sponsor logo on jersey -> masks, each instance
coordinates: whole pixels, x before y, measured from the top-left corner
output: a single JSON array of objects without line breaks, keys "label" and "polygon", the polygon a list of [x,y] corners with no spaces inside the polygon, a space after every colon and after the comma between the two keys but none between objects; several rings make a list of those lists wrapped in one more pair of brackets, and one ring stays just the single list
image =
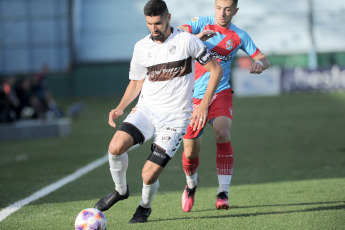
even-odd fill
[{"label": "sponsor logo on jersey", "polygon": [[159,64],[152,66],[147,67],[150,82],[151,81],[165,81],[170,80],[175,77],[182,77],[187,75],[191,73],[192,71],[192,59],[193,58],[189,57],[186,59],[171,62]]},{"label": "sponsor logo on jersey", "polygon": [[232,55],[227,56],[225,55],[220,55],[216,52],[212,50],[210,52],[212,55],[214,57],[221,60],[225,61],[229,61],[232,57]]}]

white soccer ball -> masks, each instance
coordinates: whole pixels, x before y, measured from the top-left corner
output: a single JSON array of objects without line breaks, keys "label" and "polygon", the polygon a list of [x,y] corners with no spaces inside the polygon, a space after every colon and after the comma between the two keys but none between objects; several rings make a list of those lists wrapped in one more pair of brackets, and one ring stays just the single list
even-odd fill
[{"label": "white soccer ball", "polygon": [[75,220],[75,229],[78,230],[106,230],[107,225],[107,221],[105,216],[100,210],[93,208],[89,208],[82,210],[78,215]]}]

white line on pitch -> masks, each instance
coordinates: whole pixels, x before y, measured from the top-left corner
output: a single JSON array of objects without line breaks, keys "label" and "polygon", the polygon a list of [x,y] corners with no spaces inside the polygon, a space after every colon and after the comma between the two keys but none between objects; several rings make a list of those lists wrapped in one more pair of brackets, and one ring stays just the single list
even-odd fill
[{"label": "white line on pitch", "polygon": [[108,153],[107,155],[79,169],[72,174],[69,175],[54,183],[49,185],[38,191],[34,193],[30,196],[26,198],[16,202],[12,204],[0,211],[0,222],[13,213],[31,202],[43,197],[69,183],[75,180],[96,168],[108,161]]}]

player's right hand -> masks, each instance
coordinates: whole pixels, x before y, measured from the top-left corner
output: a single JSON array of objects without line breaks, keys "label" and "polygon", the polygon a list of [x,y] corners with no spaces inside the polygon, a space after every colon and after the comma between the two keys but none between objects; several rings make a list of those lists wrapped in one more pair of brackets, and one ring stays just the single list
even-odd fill
[{"label": "player's right hand", "polygon": [[212,30],[203,30],[203,31],[196,35],[200,40],[204,41],[208,40],[208,39],[213,37],[214,36],[218,34]]},{"label": "player's right hand", "polygon": [[115,128],[116,126],[115,122],[113,121],[117,118],[123,114],[123,110],[119,109],[116,108],[116,109],[111,110],[109,114],[109,119],[108,124],[113,127]]}]

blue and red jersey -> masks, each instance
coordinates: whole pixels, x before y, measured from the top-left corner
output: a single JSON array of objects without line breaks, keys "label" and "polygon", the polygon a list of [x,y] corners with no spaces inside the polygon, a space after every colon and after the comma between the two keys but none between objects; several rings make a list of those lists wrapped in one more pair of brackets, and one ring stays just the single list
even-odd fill
[{"label": "blue and red jersey", "polygon": [[[203,42],[210,51],[213,56],[220,62],[224,73],[220,83],[215,93],[231,88],[229,81],[230,79],[231,63],[238,50],[241,49],[251,57],[253,58],[261,51],[256,46],[248,34],[231,23],[228,28],[221,27],[216,24],[214,16],[208,17],[197,17],[189,21],[188,24],[182,25],[189,28],[189,32],[193,34],[197,34],[204,30],[212,30],[218,34]],[[196,62],[195,67],[195,84],[193,98],[202,99],[206,90],[210,74],[203,66]]]}]

